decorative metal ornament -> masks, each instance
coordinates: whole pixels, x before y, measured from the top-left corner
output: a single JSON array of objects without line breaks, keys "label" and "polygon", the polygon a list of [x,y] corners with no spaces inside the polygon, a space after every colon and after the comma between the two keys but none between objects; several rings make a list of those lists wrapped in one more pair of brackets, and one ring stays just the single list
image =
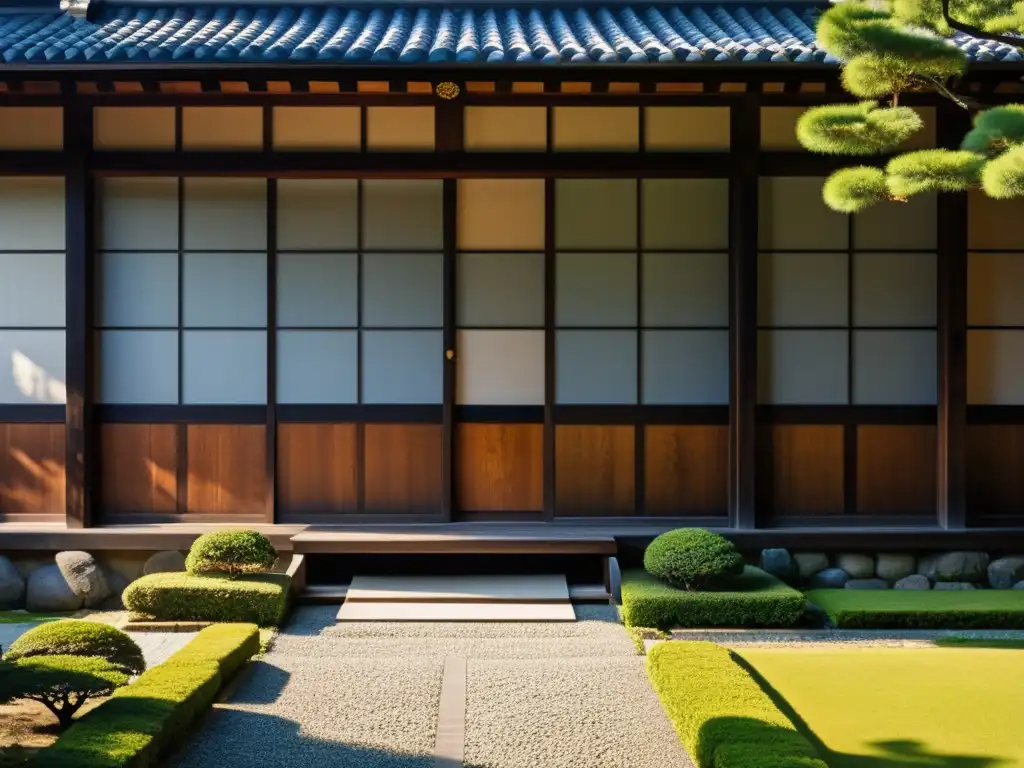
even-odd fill
[{"label": "decorative metal ornament", "polygon": [[451,100],[456,98],[460,92],[459,86],[452,82],[447,81],[438,84],[435,90],[438,97],[445,100]]}]

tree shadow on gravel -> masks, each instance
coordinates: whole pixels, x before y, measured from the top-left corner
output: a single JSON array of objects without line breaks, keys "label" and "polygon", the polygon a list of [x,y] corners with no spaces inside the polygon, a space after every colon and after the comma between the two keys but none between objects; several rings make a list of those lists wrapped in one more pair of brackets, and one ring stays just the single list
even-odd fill
[{"label": "tree shadow on gravel", "polygon": [[[236,689],[229,697],[231,704],[263,705],[275,703],[292,675],[288,672],[264,660],[251,661],[243,673],[247,677],[238,684]],[[258,684],[252,681],[258,676]]]},{"label": "tree shadow on gravel", "polygon": [[309,637],[321,635],[324,631],[336,625],[337,605],[327,606],[303,606],[293,610],[288,623],[279,630],[279,637]]},{"label": "tree shadow on gravel", "polygon": [[[219,709],[183,748],[164,763],[162,768],[300,768],[434,768],[439,765],[432,754],[419,755],[315,737],[304,733],[295,721],[276,716],[231,709]],[[462,768],[462,764],[453,762],[450,768]],[[339,722],[344,720],[344,712],[338,711]]]}]

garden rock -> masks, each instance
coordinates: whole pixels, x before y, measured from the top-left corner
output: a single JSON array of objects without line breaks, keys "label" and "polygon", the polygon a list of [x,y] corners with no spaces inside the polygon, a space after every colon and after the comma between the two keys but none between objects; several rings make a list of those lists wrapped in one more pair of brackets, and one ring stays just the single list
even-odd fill
[{"label": "garden rock", "polygon": [[1010,589],[1018,582],[1024,579],[1024,556],[1012,556],[998,559],[992,562],[987,569],[989,584],[993,589]]},{"label": "garden rock", "polygon": [[1024,580],[1023,580],[1019,582],[1012,588],[1017,589],[1024,589]]},{"label": "garden rock", "polygon": [[894,585],[894,589],[901,590],[929,590],[931,587],[931,583],[926,577],[919,574],[915,574],[905,577],[897,581]]},{"label": "garden rock", "polygon": [[840,589],[844,587],[849,578],[848,574],[840,568],[828,568],[816,574],[810,578],[809,583],[810,588],[835,589]]},{"label": "garden rock", "polygon": [[799,576],[805,580],[829,567],[829,561],[828,556],[823,553],[795,553],[793,557]]},{"label": "garden rock", "polygon": [[987,575],[986,571],[990,562],[990,556],[983,552],[955,551],[926,556],[919,564],[918,573],[927,577],[933,582],[962,582],[985,583]]},{"label": "garden rock", "polygon": [[166,572],[181,572],[185,571],[185,558],[180,551],[163,551],[156,553],[146,560],[143,569],[143,574],[148,575],[153,573]]},{"label": "garden rock", "polygon": [[31,612],[72,611],[80,609],[84,602],[83,598],[75,593],[56,564],[51,564],[39,568],[33,571],[29,577],[27,584],[26,599],[26,609]]},{"label": "garden rock", "polygon": [[888,589],[889,585],[886,580],[877,578],[870,578],[866,579],[852,579],[846,582],[845,589],[864,589],[871,590]]},{"label": "garden rock", "polygon": [[10,560],[6,557],[0,555],[0,608],[7,609],[22,607],[25,591],[25,581],[21,574]]},{"label": "garden rock", "polygon": [[12,563],[26,581],[33,571],[39,568],[53,563],[52,557],[47,558],[37,557],[27,557],[25,558],[16,558],[12,560]]},{"label": "garden rock", "polygon": [[788,550],[780,548],[772,548],[770,549],[764,549],[761,554],[761,569],[770,574],[784,581],[790,581],[796,574],[795,566]]},{"label": "garden rock", "polygon": [[130,554],[117,555],[108,557],[101,557],[100,561],[109,580],[110,575],[115,572],[130,583],[143,575],[144,565],[149,557],[148,553],[138,553],[135,557]]},{"label": "garden rock", "polygon": [[876,574],[879,578],[892,582],[900,580],[915,573],[916,561],[914,555],[904,554],[890,554],[886,553],[877,555]]},{"label": "garden rock", "polygon": [[110,590],[110,595],[102,604],[103,608],[109,610],[119,610],[123,608],[122,593],[131,582],[119,572],[106,569],[105,573]]},{"label": "garden rock", "polygon": [[934,587],[935,590],[945,591],[966,590],[972,590],[976,589],[976,585],[966,582],[937,582]]},{"label": "garden rock", "polygon": [[56,564],[68,585],[76,595],[82,598],[86,607],[94,607],[110,596],[110,589],[103,571],[91,554],[81,551],[65,551],[57,554],[55,558]]},{"label": "garden rock", "polygon": [[867,579],[875,576],[875,564],[874,560],[870,555],[858,554],[841,554],[837,559],[836,565],[848,574],[851,579]]}]

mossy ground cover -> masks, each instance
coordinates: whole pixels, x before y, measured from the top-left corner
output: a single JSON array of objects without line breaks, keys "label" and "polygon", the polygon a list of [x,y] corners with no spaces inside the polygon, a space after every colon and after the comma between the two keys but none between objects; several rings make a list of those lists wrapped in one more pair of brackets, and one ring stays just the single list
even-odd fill
[{"label": "mossy ground cover", "polygon": [[877,647],[812,649],[786,648],[748,649],[737,652],[779,696],[782,708],[813,741],[830,768],[1024,768],[1024,743],[1020,721],[1020,693],[1024,688],[1024,651],[976,648],[934,648],[918,649]]},{"label": "mossy ground cover", "polygon": [[952,591],[868,590],[819,589],[807,592],[807,598],[825,611],[834,625],[841,628],[861,629],[868,628],[933,628],[938,629],[987,628],[991,629],[1024,628],[1024,590],[974,590]]},{"label": "mossy ground cover", "polygon": [[54,621],[73,617],[76,613],[34,613],[23,611],[0,611],[0,624],[15,624]]}]

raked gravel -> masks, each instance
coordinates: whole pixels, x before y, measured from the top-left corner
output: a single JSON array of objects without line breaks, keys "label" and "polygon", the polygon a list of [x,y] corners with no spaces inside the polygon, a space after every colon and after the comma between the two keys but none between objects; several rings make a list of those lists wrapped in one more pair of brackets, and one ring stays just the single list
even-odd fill
[{"label": "raked gravel", "polygon": [[451,656],[467,657],[466,766],[493,768],[693,768],[646,679],[644,664],[610,606],[578,606],[575,623],[335,623],[336,606],[298,609],[267,655],[254,665],[229,702],[218,706],[204,728],[170,765],[179,768],[432,768],[444,660]]}]

